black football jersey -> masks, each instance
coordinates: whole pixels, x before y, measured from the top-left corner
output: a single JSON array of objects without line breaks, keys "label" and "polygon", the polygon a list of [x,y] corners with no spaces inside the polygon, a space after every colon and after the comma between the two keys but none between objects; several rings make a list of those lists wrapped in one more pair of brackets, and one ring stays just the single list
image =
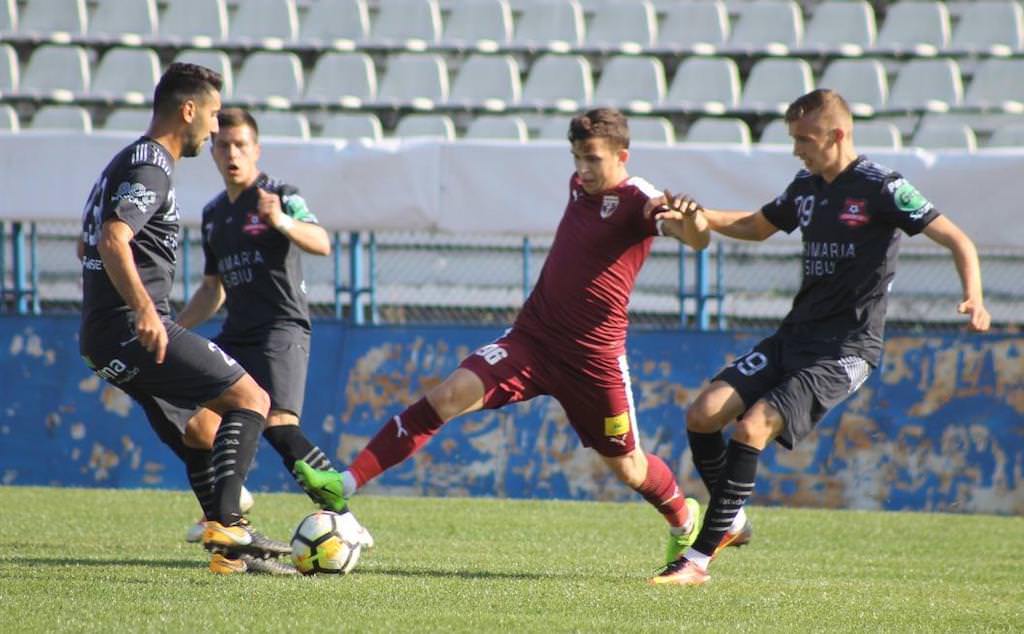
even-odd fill
[{"label": "black football jersey", "polygon": [[930,202],[900,174],[860,156],[831,183],[802,169],[782,194],[762,208],[763,215],[774,225],[789,234],[799,227],[802,235],[802,284],[783,323],[783,329],[834,348],[837,355],[856,354],[876,366],[880,359],[888,298],[895,272],[901,231],[909,235],[917,234],[939,215]]}]

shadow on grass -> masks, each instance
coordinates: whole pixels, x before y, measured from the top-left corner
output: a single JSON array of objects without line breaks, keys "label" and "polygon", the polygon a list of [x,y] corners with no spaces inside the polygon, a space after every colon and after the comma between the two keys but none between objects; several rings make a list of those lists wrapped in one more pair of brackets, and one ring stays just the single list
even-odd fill
[{"label": "shadow on grass", "polygon": [[520,573],[489,571],[454,571],[377,567],[366,567],[358,568],[355,574],[362,576],[387,576],[433,578],[454,579],[534,580],[567,578],[572,575],[540,573]]},{"label": "shadow on grass", "polygon": [[79,566],[98,567],[105,567],[112,566],[128,568],[135,567],[148,568],[191,569],[204,568],[207,564],[200,560],[172,560],[91,558],[93,559],[58,557],[49,558],[39,557],[20,557],[14,556],[0,558],[0,566],[8,563],[21,566],[54,568]]}]

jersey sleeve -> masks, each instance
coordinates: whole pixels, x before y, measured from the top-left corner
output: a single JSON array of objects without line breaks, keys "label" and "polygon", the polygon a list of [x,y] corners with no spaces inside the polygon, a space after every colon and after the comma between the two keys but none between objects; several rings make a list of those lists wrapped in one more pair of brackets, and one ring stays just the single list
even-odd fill
[{"label": "jersey sleeve", "polygon": [[318,219],[309,209],[307,203],[299,193],[298,189],[289,185],[283,185],[278,192],[281,199],[283,212],[296,220],[309,223],[318,224]]},{"label": "jersey sleeve", "polygon": [[767,220],[776,227],[789,234],[799,226],[799,220],[795,202],[792,192],[793,188],[792,182],[783,192],[772,201],[762,206],[761,211]]},{"label": "jersey sleeve", "polygon": [[214,226],[210,211],[212,205],[208,205],[203,211],[201,228],[202,242],[201,241],[204,258],[204,275],[218,275],[217,260],[212,248],[212,234]]},{"label": "jersey sleeve", "polygon": [[663,196],[663,192],[645,179],[639,178],[634,178],[630,180],[635,186],[635,191],[632,197],[633,211],[642,236],[660,236],[665,235],[662,229],[662,222],[655,220],[653,212],[650,216],[644,216],[644,210],[647,204],[651,199]]},{"label": "jersey sleeve", "polygon": [[882,220],[900,229],[910,236],[918,234],[939,215],[933,204],[927,199],[910,183],[900,175],[894,174],[892,178],[886,180],[883,185],[881,193],[881,211],[880,216]]},{"label": "jersey sleeve", "polygon": [[103,222],[113,218],[119,219],[129,225],[134,232],[138,233],[156,211],[162,208],[167,200],[170,187],[170,179],[166,172],[158,166],[147,163],[142,163],[132,166],[123,172],[118,179],[111,183],[109,198],[104,206]]}]

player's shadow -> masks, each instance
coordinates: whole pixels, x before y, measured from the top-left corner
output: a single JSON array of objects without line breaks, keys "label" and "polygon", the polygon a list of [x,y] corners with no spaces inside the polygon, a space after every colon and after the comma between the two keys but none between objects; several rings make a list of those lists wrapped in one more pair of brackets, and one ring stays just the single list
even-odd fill
[{"label": "player's shadow", "polygon": [[5,557],[2,561],[25,566],[43,566],[51,568],[82,566],[87,567],[101,567],[114,566],[126,568],[137,567],[146,568],[191,569],[205,568],[205,564],[200,560],[132,559],[128,560],[122,559],[90,558],[91,559],[58,557],[51,558],[35,557]]},{"label": "player's shadow", "polygon": [[564,577],[569,575],[534,573],[518,573],[487,571],[449,571],[380,567],[367,567],[359,567],[357,572],[360,576],[371,575],[430,578],[459,579],[532,580],[550,579]]}]

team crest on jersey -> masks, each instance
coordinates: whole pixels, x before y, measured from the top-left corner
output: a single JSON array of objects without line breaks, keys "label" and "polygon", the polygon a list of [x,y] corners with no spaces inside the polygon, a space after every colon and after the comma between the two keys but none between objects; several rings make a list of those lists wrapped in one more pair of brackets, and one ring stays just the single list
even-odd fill
[{"label": "team crest on jersey", "polygon": [[839,216],[840,221],[850,227],[856,228],[866,224],[869,220],[867,213],[867,207],[866,200],[847,198],[844,202],[842,210]]},{"label": "team crest on jersey", "polygon": [[242,230],[251,236],[257,236],[268,230],[268,226],[262,222],[257,212],[250,212],[246,214],[246,223],[243,225]]},{"label": "team crest on jersey", "polygon": [[617,209],[620,201],[618,195],[605,195],[602,201],[602,205],[600,213],[600,217],[603,219],[610,217]]},{"label": "team crest on jersey", "polygon": [[156,201],[156,193],[148,189],[141,183],[131,183],[126,181],[121,183],[112,197],[112,201],[117,202],[122,201],[126,201],[136,206],[140,212],[145,213],[147,208]]}]

